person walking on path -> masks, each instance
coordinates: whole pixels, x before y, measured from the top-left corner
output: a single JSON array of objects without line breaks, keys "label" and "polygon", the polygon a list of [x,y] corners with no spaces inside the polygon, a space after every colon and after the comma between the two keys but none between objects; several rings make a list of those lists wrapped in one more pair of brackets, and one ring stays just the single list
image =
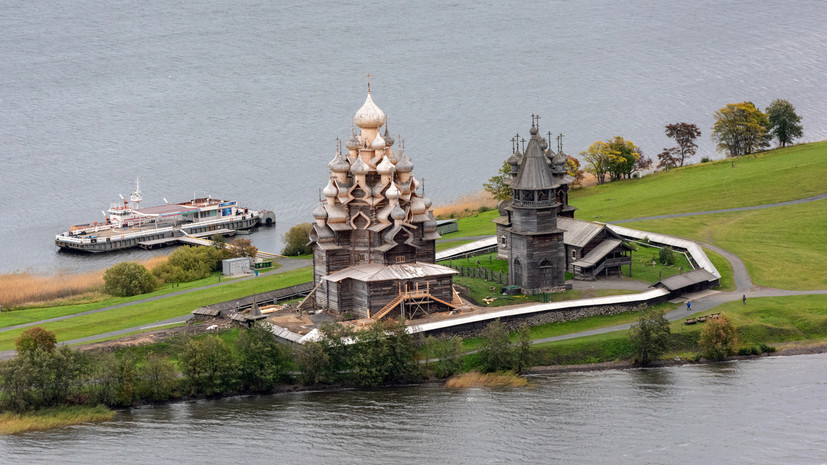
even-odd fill
[{"label": "person walking on path", "polygon": [[691,311],[691,301],[687,301],[686,305],[687,309],[687,311]]},{"label": "person walking on path", "polygon": [[745,293],[742,297],[742,302],[745,306],[746,302],[747,298],[746,299]]}]

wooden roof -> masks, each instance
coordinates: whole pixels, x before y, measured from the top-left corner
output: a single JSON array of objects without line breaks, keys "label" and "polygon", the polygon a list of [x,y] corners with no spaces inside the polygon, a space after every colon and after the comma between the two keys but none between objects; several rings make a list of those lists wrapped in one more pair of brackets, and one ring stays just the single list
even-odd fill
[{"label": "wooden roof", "polygon": [[711,282],[719,279],[705,269],[700,268],[695,270],[661,279],[661,280],[649,287],[655,287],[659,286],[665,288],[670,291],[674,291],[689,287],[702,282]]},{"label": "wooden roof", "polygon": [[435,264],[415,262],[415,263],[387,265],[375,264],[363,264],[352,266],[325,276],[323,279],[334,282],[339,282],[345,279],[353,279],[365,282],[369,282],[412,279],[430,276],[440,276],[456,274],[459,272],[451,268]]},{"label": "wooden roof", "polygon": [[519,167],[518,172],[511,185],[511,189],[522,190],[540,190],[556,188],[560,186],[546,160],[546,158],[540,146],[540,137],[532,136],[528,143],[525,154]]}]

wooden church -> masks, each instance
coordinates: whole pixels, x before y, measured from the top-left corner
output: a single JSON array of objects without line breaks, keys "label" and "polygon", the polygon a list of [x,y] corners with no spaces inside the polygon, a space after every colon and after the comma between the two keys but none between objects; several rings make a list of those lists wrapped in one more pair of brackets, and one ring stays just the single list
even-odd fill
[{"label": "wooden church", "polygon": [[324,200],[313,212],[315,223],[310,233],[314,263],[315,300],[318,306],[366,318],[381,318],[387,315],[400,315],[410,318],[418,314],[456,307],[452,280],[456,270],[435,264],[435,241],[439,238],[430,200],[423,195],[421,183],[413,175],[414,166],[401,141],[398,150],[394,150],[395,139],[388,132],[385,113],[373,102],[369,87],[366,101],[352,119],[359,132],[353,132],[345,144],[345,154],[339,143],[334,157],[329,164],[329,180],[323,190]]}]

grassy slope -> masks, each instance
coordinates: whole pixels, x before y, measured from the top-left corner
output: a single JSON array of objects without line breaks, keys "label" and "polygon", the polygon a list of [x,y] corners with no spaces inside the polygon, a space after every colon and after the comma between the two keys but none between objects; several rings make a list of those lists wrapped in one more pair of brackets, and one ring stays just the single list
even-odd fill
[{"label": "grassy slope", "polygon": [[668,172],[661,172],[638,179],[615,182],[593,188],[573,191],[569,202],[577,208],[576,217],[587,220],[608,221],[683,212],[692,212],[757,205],[810,197],[824,192],[824,179],[827,174],[827,166],[823,161],[827,155],[827,141],[779,149],[759,154],[757,158],[746,157],[735,160],[735,168],[731,167],[729,159],[675,169]]},{"label": "grassy slope", "polygon": [[824,239],[824,232],[827,228],[827,199],[803,204],[769,209],[637,222],[627,224],[631,228],[655,231],[699,240],[715,244],[735,254],[744,261],[753,282],[760,285],[796,290],[827,289],[827,269],[824,265],[824,260],[827,255],[827,243]]},{"label": "grassy slope", "polygon": [[[43,324],[42,327],[55,332],[59,342],[151,323],[187,314],[198,307],[305,282],[312,280],[312,270],[308,268],[277,274],[261,276],[259,278],[216,287],[200,291],[93,314],[81,316],[61,321]],[[13,349],[15,340],[23,330],[0,332],[0,350]]]},{"label": "grassy slope", "polygon": [[476,214],[468,217],[462,218],[457,221],[459,230],[456,232],[444,234],[442,239],[452,239],[464,237],[475,236],[494,235],[496,232],[496,227],[492,220],[499,216],[498,210],[491,210],[486,212]]}]

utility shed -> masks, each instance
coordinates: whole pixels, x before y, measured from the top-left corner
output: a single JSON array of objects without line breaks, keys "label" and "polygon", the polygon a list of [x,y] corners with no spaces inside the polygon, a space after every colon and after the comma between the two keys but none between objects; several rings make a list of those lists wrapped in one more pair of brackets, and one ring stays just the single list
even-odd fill
[{"label": "utility shed", "polygon": [[719,278],[715,277],[712,273],[704,269],[697,269],[692,271],[664,278],[649,287],[658,287],[663,288],[673,293],[681,293],[704,290],[719,284]]},{"label": "utility shed", "polygon": [[446,220],[436,220],[437,226],[437,233],[441,235],[449,233],[458,231],[458,224],[456,219],[450,219]]},{"label": "utility shed", "polygon": [[251,260],[247,257],[242,257],[230,259],[222,260],[222,273],[225,275],[242,275],[251,273]]}]

